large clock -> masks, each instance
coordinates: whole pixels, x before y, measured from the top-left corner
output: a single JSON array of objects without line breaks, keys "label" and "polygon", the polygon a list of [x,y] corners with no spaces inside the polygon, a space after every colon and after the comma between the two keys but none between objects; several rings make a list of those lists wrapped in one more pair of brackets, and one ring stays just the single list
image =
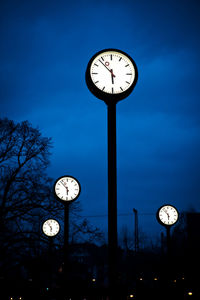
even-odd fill
[{"label": "large clock", "polygon": [[138,75],[137,67],[133,59],[129,55],[124,52],[120,50],[114,49],[105,49],[95,54],[90,60],[87,67],[86,72],[86,82],[89,89],[96,97],[108,103],[112,101],[116,102],[125,98],[131,93],[137,83]]},{"label": "large clock", "polygon": [[160,207],[157,212],[157,219],[160,224],[164,226],[171,226],[175,224],[178,221],[179,215],[178,211],[173,205],[167,204]]},{"label": "large clock", "polygon": [[80,194],[81,188],[79,181],[75,178],[71,176],[67,175],[65,176],[63,176],[57,179],[54,185],[54,192],[57,198],[63,202],[67,203],[72,201],[78,198],[79,194]]}]

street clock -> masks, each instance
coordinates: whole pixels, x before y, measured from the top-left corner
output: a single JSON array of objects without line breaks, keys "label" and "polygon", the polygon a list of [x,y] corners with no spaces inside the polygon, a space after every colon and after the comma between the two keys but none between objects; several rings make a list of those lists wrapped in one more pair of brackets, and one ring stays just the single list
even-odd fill
[{"label": "street clock", "polygon": [[54,191],[55,195],[57,198],[58,199],[64,203],[68,203],[73,201],[78,198],[81,190],[81,187],[79,181],[75,178],[71,176],[67,175],[65,176],[63,176],[57,179],[54,185]]},{"label": "street clock", "polygon": [[86,71],[86,82],[89,89],[98,99],[104,100],[107,104],[112,101],[117,102],[127,97],[132,91],[137,83],[138,75],[137,67],[133,59],[129,55],[124,52],[120,50],[114,49],[106,49],[98,52],[91,58],[88,64]]}]

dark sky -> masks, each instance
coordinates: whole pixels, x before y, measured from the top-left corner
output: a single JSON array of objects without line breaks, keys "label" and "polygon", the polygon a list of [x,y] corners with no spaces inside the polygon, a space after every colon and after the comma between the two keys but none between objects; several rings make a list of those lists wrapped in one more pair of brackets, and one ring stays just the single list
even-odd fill
[{"label": "dark sky", "polygon": [[[89,91],[85,83],[85,72],[89,59],[98,51],[108,48],[115,48],[127,52],[136,62],[139,74],[138,82],[132,94],[117,105],[117,154],[118,176],[118,213],[127,215],[118,217],[119,227],[128,226],[131,232],[134,222],[132,208],[138,209],[140,228],[148,235],[163,229],[156,221],[155,214],[160,205],[167,203],[175,205],[180,212],[193,209],[200,212],[200,190],[199,177],[200,161],[199,112],[200,106],[199,102],[200,32],[200,2],[193,0],[161,1],[139,0],[103,0],[99,1],[89,0],[69,1],[15,1],[3,0],[0,9],[0,69],[0,116],[18,121],[29,120],[34,127],[39,127],[44,136],[52,137],[54,146],[52,150],[51,165],[48,171],[49,175],[55,179],[66,174],[76,177],[81,182],[82,192],[79,199],[83,210],[82,215],[94,216],[107,215],[107,108],[103,101],[97,99]],[[94,217],[89,220],[101,228],[107,228],[107,217]]]}]

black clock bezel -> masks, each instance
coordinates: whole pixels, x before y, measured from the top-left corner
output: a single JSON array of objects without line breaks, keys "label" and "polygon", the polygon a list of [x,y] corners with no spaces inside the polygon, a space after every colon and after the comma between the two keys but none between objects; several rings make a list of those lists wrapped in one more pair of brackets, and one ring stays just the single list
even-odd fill
[{"label": "black clock bezel", "polygon": [[[169,204],[165,204],[160,207],[159,208],[157,211],[156,216],[158,223],[165,227],[170,227],[174,225],[178,222],[179,218],[179,213],[177,209],[174,205],[167,203]],[[166,224],[161,221],[159,217],[159,213],[162,208],[166,206],[170,206],[174,208],[177,212],[177,218],[176,222],[175,222],[172,224]]]},{"label": "black clock bezel", "polygon": [[[58,177],[54,183],[53,189],[55,197],[63,204],[67,204],[66,205],[71,203],[75,201],[79,196],[81,192],[81,187],[80,182],[77,180],[78,179],[70,175],[62,175],[64,176],[60,176],[59,179]],[[60,179],[65,178],[63,177],[68,177],[73,179],[78,183],[79,187],[79,192],[78,194],[74,199],[70,200],[64,200],[58,197],[57,193],[56,195],[55,187],[57,183]]]},{"label": "black clock bezel", "polygon": [[[100,51],[93,55],[88,64],[86,69],[85,78],[87,86],[91,93],[95,96],[101,100],[102,100],[108,104],[112,101],[113,102],[117,102],[124,99],[128,97],[133,90],[138,80],[138,70],[135,62],[128,54],[123,51],[116,49],[112,48],[108,48]],[[92,63],[96,57],[102,53],[108,52],[110,51],[115,51],[120,53],[126,56],[132,63],[135,69],[135,77],[133,82],[127,90],[121,93],[117,94],[110,94],[103,91],[96,87],[96,86],[93,82],[90,75],[90,68]]]},{"label": "black clock bezel", "polygon": [[[50,218],[46,219],[46,220],[42,222],[42,227],[41,225],[42,228],[41,229],[44,235],[49,238],[53,238],[58,235],[61,229],[61,228],[60,224],[58,220],[54,218]],[[55,235],[51,236],[47,235],[43,230],[43,226],[46,221],[49,221],[47,220],[52,220],[56,221],[59,225],[59,230]]]}]

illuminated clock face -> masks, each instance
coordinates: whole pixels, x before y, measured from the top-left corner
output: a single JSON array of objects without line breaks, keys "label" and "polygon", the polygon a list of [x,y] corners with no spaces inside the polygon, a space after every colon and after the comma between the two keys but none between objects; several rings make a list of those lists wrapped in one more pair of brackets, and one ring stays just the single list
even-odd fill
[{"label": "illuminated clock face", "polygon": [[80,184],[78,181],[78,180],[71,176],[61,176],[56,182],[54,186],[54,190],[56,197],[65,202],[69,202],[74,200],[79,196],[80,192]]},{"label": "illuminated clock face", "polygon": [[60,230],[60,226],[58,222],[54,219],[50,219],[46,220],[43,224],[43,227],[42,227],[44,234],[50,237],[52,237],[56,235],[57,235]]},{"label": "illuminated clock face", "polygon": [[178,212],[176,208],[174,206],[170,205],[163,205],[158,211],[158,218],[160,223],[164,225],[170,226],[175,224],[178,220]]},{"label": "illuminated clock face", "polygon": [[131,92],[135,85],[137,81],[138,74],[136,65],[132,58],[125,53],[119,50],[112,49],[109,49],[98,52],[90,61],[86,73],[86,81],[90,90],[98,97],[103,100],[109,97],[121,100],[128,95],[129,91]]}]

